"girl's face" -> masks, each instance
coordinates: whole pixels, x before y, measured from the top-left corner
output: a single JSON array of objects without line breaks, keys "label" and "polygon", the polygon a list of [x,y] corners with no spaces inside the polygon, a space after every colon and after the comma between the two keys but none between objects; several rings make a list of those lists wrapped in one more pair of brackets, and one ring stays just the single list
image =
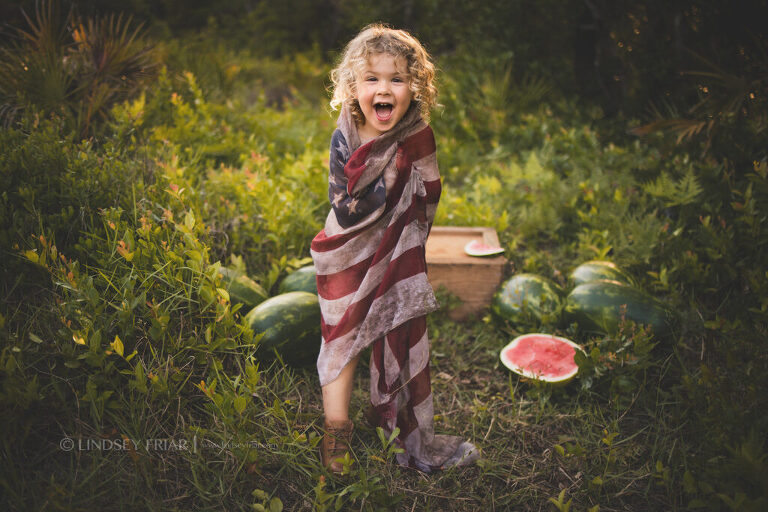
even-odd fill
[{"label": "girl's face", "polygon": [[407,111],[411,103],[412,95],[410,88],[410,79],[405,58],[382,53],[372,55],[362,73],[357,79],[355,97],[358,101],[365,118],[365,124],[358,129],[362,138],[374,138],[391,129],[400,121]]}]

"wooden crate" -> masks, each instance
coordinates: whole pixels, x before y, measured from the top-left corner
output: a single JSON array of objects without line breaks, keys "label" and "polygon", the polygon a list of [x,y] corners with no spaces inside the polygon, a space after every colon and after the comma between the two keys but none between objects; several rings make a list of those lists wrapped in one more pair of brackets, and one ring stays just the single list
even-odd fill
[{"label": "wooden crate", "polygon": [[426,258],[429,280],[435,290],[442,285],[462,300],[463,304],[449,314],[453,320],[463,320],[487,307],[490,303],[493,295],[501,283],[503,268],[506,262],[504,256],[484,257],[469,257],[464,251],[464,245],[473,240],[480,240],[488,245],[499,246],[498,238],[494,229],[486,227],[463,227],[433,226],[426,244]]}]

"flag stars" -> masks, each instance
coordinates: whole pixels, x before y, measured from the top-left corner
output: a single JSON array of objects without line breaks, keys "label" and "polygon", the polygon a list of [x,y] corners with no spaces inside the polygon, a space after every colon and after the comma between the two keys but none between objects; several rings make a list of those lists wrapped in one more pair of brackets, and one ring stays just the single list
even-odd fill
[{"label": "flag stars", "polygon": [[338,155],[337,162],[343,167],[346,162],[349,158],[349,151],[347,147],[340,140],[334,149]]}]

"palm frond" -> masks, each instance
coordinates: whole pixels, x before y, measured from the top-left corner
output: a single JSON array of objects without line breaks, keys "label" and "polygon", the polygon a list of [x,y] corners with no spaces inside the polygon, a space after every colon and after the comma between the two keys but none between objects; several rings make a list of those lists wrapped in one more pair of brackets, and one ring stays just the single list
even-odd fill
[{"label": "palm frond", "polygon": [[63,15],[56,0],[37,4],[34,18],[23,13],[29,27],[16,29],[16,44],[2,50],[0,66],[0,121],[7,125],[17,119],[23,111],[32,108],[46,113],[62,112],[73,121],[81,136],[90,133],[96,120],[104,118],[112,105],[135,94],[159,67],[152,47],[142,41],[142,24],[133,26],[131,18],[118,15],[90,18],[75,18],[72,10]]},{"label": "palm frond", "polygon": [[34,20],[22,8],[22,14],[28,25],[28,30],[17,28],[15,34],[23,45],[28,45],[40,52],[58,54],[66,45],[68,34],[67,24],[71,14],[71,8],[67,15],[62,16],[59,2],[49,1],[36,4]]},{"label": "palm frond", "polygon": [[75,42],[71,55],[79,64],[82,75],[78,93],[83,99],[79,115],[79,122],[83,132],[88,132],[95,118],[104,118],[108,110],[115,102],[125,99],[139,86],[157,70],[158,63],[154,56],[152,47],[144,43],[140,38],[142,25],[131,28],[132,17],[110,15],[106,17],[81,19],[75,21],[72,36]]},{"label": "palm frond", "polygon": [[[654,120],[629,130],[635,135],[644,135],[661,131],[675,135],[678,144],[699,138],[703,138],[705,152],[709,150],[716,132],[723,126],[736,120],[745,118],[761,132],[765,113],[759,108],[765,105],[764,98],[751,102],[756,96],[765,95],[764,91],[768,91],[768,74],[752,73],[748,70],[741,74],[730,72],[703,56],[691,51],[695,59],[703,65],[703,69],[686,71],[682,74],[695,79],[699,98],[682,113],[668,101],[664,112],[654,104],[651,105],[651,116]],[[766,56],[763,46],[758,44],[758,49]]]},{"label": "palm frond", "polygon": [[630,132],[636,135],[647,135],[654,132],[665,131],[677,135],[677,142],[678,144],[688,139],[690,139],[698,135],[706,128],[708,132],[712,127],[712,120],[691,119],[681,118],[663,118],[631,129]]}]

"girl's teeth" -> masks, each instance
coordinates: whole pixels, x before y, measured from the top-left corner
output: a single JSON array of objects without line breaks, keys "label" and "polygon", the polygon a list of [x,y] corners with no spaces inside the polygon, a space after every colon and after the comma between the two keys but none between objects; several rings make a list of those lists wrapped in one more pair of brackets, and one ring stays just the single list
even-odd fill
[{"label": "girl's teeth", "polygon": [[391,116],[393,108],[392,105],[382,104],[376,104],[375,107],[376,116],[379,121],[387,121]]}]

